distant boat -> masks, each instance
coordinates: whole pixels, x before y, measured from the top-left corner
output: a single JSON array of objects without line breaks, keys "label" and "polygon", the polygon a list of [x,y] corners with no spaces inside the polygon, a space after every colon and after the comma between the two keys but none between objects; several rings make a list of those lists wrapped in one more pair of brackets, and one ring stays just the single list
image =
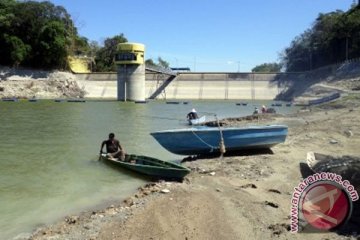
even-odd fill
[{"label": "distant boat", "polygon": [[82,103],[87,101],[83,99],[68,99],[67,102],[73,102],[80,103],[81,102]]},{"label": "distant boat", "polygon": [[138,101],[134,101],[134,103],[139,104],[145,104],[149,102],[145,100],[146,101],[140,100]]},{"label": "distant boat", "polygon": [[[192,128],[168,130],[155,132],[151,133],[151,134],[164,148],[173,153],[181,155],[190,155],[207,154],[216,152],[220,152],[220,145],[221,135],[218,127],[193,127]],[[288,131],[288,127],[284,125],[268,125],[266,126],[237,127],[221,128],[225,146],[227,152],[246,149],[263,148],[269,148],[285,141]]]},{"label": "distant boat", "polygon": [[9,102],[17,102],[20,100],[17,98],[2,98],[2,101]]},{"label": "distant boat", "polygon": [[206,116],[202,116],[202,117],[195,119],[188,120],[189,125],[199,125],[203,123],[205,123],[206,119]]},{"label": "distant boat", "polygon": [[236,105],[241,106],[242,105],[243,106],[247,106],[249,104],[247,103],[243,102],[245,103],[236,103]]},{"label": "distant boat", "polygon": [[178,179],[182,178],[191,172],[191,170],[185,167],[175,163],[162,160],[150,157],[144,156],[135,155],[131,154],[131,155],[127,154],[124,161],[116,159],[111,159],[106,156],[106,154],[102,154],[101,159],[108,162],[127,169],[143,174],[155,177],[171,178]]},{"label": "distant boat", "polygon": [[37,102],[39,100],[35,98],[31,98],[33,99],[28,99],[29,102]]},{"label": "distant boat", "polygon": [[176,101],[167,101],[166,104],[180,104],[180,102]]}]

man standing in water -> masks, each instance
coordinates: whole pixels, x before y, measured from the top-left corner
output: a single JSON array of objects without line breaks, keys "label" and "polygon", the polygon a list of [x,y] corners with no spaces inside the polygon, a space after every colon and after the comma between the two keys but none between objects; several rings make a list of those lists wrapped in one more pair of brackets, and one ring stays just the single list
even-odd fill
[{"label": "man standing in water", "polygon": [[114,133],[110,133],[109,135],[109,139],[103,141],[101,145],[100,154],[102,154],[104,145],[106,145],[106,149],[107,155],[111,158],[118,158],[122,160],[126,159],[125,158],[125,152],[121,146],[119,140],[115,139],[115,135]]}]

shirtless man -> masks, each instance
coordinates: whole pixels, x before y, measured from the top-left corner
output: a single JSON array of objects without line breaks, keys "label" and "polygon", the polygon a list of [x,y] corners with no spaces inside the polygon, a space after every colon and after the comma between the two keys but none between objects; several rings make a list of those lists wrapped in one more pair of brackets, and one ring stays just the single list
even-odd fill
[{"label": "shirtless man", "polygon": [[101,145],[100,154],[102,154],[104,145],[106,145],[106,149],[107,155],[111,158],[119,158],[122,160],[126,159],[125,158],[125,152],[121,146],[119,140],[115,139],[115,135],[114,133],[110,133],[108,139],[103,141]]}]

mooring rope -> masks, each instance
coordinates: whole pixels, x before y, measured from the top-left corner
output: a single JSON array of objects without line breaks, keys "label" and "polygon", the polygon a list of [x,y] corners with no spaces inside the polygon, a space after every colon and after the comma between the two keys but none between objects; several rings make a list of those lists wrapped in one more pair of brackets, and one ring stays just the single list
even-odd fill
[{"label": "mooring rope", "polygon": [[194,135],[196,137],[203,143],[207,146],[211,148],[210,151],[211,152],[215,151],[213,150],[218,148],[221,154],[220,158],[222,158],[224,153],[226,152],[226,149],[224,141],[223,134],[222,130],[220,126],[219,120],[216,115],[215,113],[214,115],[216,119],[219,130],[220,136],[220,140],[219,145],[218,147],[214,146],[213,146],[205,141],[192,130],[191,131]]},{"label": "mooring rope", "polygon": [[216,147],[211,145],[206,142],[192,130],[191,130],[194,135],[203,143],[207,146],[211,148],[210,151],[211,152],[213,152],[214,149],[216,149]]},{"label": "mooring rope", "polygon": [[219,130],[220,134],[220,138],[219,149],[221,154],[220,158],[222,158],[224,153],[226,153],[226,150],[224,140],[222,131],[220,126],[219,119],[218,120],[216,113],[215,116]]}]

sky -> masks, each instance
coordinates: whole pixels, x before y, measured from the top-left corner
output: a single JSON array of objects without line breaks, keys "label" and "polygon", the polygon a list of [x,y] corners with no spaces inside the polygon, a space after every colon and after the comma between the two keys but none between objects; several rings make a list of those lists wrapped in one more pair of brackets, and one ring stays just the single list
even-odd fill
[{"label": "sky", "polygon": [[146,48],[145,59],[151,58],[155,60],[160,57],[170,63],[170,67],[189,67],[192,71],[219,72],[249,72],[253,68],[260,64],[279,61],[279,55],[288,46],[294,38],[310,28],[319,14],[340,10],[347,11],[355,0],[212,0],[100,0],[50,0],[53,4],[64,6],[71,15],[78,29],[79,34],[87,38],[91,41],[98,41],[101,45],[105,39],[123,33],[129,42],[136,42],[145,44]]}]

